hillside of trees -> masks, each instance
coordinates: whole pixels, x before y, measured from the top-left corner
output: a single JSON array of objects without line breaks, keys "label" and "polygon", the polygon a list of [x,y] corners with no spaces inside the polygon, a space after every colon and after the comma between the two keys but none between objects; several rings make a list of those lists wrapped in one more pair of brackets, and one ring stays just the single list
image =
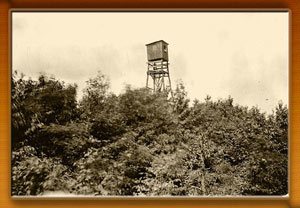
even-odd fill
[{"label": "hillside of trees", "polygon": [[279,102],[272,114],[267,115],[255,107],[240,106],[230,97],[213,101],[209,95],[204,101],[187,99],[187,93],[183,84],[179,83],[174,90],[174,101],[169,100],[165,94],[154,94],[144,88],[137,89],[127,86],[120,95],[111,94],[109,80],[102,73],[88,80],[82,99],[77,101],[77,86],[68,84],[47,75],[40,75],[38,80],[29,79],[14,71],[12,77],[12,102],[11,107],[12,127],[12,195],[42,195],[50,191],[60,191],[71,194],[101,196],[184,196],[284,195],[288,194],[288,107]]}]

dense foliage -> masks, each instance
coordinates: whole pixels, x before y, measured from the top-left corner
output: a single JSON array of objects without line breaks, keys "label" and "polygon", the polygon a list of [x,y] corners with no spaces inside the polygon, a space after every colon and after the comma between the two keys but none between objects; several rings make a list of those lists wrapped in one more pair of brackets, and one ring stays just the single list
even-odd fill
[{"label": "dense foliage", "polygon": [[158,196],[167,195],[181,196],[204,195],[286,195],[288,190],[288,109],[280,102],[272,114],[268,116],[255,107],[250,108],[234,104],[232,97],[222,100],[212,101],[209,95],[203,102],[195,100],[191,105],[183,84],[179,83],[174,91],[174,98],[171,102],[164,94],[154,94],[145,88],[133,89],[128,85],[120,96],[109,92],[109,80],[100,72],[96,77],[89,80],[82,99],[77,104],[76,97],[77,85],[67,85],[62,81],[42,75],[36,80],[27,79],[15,72],[12,78],[12,195],[41,195],[55,191],[74,194]]}]

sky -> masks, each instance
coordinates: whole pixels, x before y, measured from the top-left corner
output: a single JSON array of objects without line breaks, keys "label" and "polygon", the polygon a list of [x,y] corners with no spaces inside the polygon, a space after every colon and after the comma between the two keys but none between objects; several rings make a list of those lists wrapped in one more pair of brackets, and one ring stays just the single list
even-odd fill
[{"label": "sky", "polygon": [[86,81],[90,78],[96,77],[99,70],[109,78],[111,85],[111,91],[117,94],[123,92],[125,85],[129,84],[135,87],[146,87],[147,56],[145,44],[159,40],[163,40],[169,43],[169,50],[170,74],[173,90],[179,80],[183,81],[189,97],[192,101],[196,98],[201,101],[209,94],[214,100],[227,98],[230,94],[236,104],[252,107],[256,106],[263,112],[271,113],[280,101],[288,105],[289,65],[289,16],[287,12],[14,12],[12,18],[12,69],[23,73],[28,77],[35,79],[42,73],[53,75],[60,80],[78,85],[78,100],[82,95],[82,91],[86,86]]}]

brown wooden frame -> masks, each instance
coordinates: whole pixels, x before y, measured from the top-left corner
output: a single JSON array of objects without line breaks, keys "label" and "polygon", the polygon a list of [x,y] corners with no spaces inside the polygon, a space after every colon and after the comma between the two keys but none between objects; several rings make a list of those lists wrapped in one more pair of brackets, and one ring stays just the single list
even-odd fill
[{"label": "brown wooden frame", "polygon": [[[1,108],[0,125],[0,195],[0,207],[90,207],[193,207],[300,207],[300,179],[297,178],[300,168],[300,163],[296,163],[300,156],[300,129],[296,128],[300,125],[300,26],[300,2],[289,0],[230,0],[226,1],[218,0],[205,0],[201,1],[193,0],[168,0],[164,1],[156,0],[144,0],[142,3],[137,0],[130,0],[124,1],[120,0],[104,1],[88,0],[84,1],[76,0],[14,0],[10,1],[6,0],[0,1],[0,91],[0,104]],[[290,141],[289,147],[290,151],[290,193],[289,198],[198,198],[186,198],[182,199],[174,198],[146,198],[141,199],[133,198],[123,199],[125,198],[84,199],[43,199],[39,200],[35,199],[18,200],[10,198],[10,87],[10,40],[9,13],[11,8],[22,9],[29,9],[48,10],[53,8],[64,10],[71,8],[78,10],[83,9],[104,10],[118,11],[126,9],[129,10],[148,11],[153,9],[166,11],[171,9],[176,11],[210,9],[224,11],[224,9],[241,10],[249,10],[249,8],[257,10],[267,10],[278,11],[282,9],[290,9],[291,18],[290,19],[290,87]]]}]

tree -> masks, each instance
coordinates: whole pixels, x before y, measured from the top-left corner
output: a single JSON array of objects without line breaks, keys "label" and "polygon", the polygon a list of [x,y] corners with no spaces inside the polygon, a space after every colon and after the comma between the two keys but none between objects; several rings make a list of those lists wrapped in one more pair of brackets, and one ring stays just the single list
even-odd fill
[{"label": "tree", "polygon": [[18,72],[14,72],[12,79],[12,139],[14,148],[20,141],[24,142],[25,136],[33,132],[42,125],[48,125],[52,123],[57,124],[66,124],[77,117],[77,108],[76,93],[77,85],[65,85],[65,83],[54,78],[50,78],[45,75],[40,75],[38,80],[26,79],[24,75],[18,76]]},{"label": "tree", "polygon": [[87,86],[84,90],[84,94],[82,100],[81,99],[80,104],[83,114],[84,118],[88,120],[91,120],[96,113],[102,110],[105,106],[105,102],[107,98],[109,95],[108,91],[110,84],[108,78],[99,71],[98,71],[97,75],[95,78],[91,78],[86,82]]},{"label": "tree", "polygon": [[[187,97],[187,92],[185,89],[185,87],[182,81],[179,81],[177,84],[174,94],[174,109],[175,111],[180,117],[185,116],[185,113],[186,115],[189,108],[189,101],[190,101]],[[182,117],[181,119],[183,119]]]}]

